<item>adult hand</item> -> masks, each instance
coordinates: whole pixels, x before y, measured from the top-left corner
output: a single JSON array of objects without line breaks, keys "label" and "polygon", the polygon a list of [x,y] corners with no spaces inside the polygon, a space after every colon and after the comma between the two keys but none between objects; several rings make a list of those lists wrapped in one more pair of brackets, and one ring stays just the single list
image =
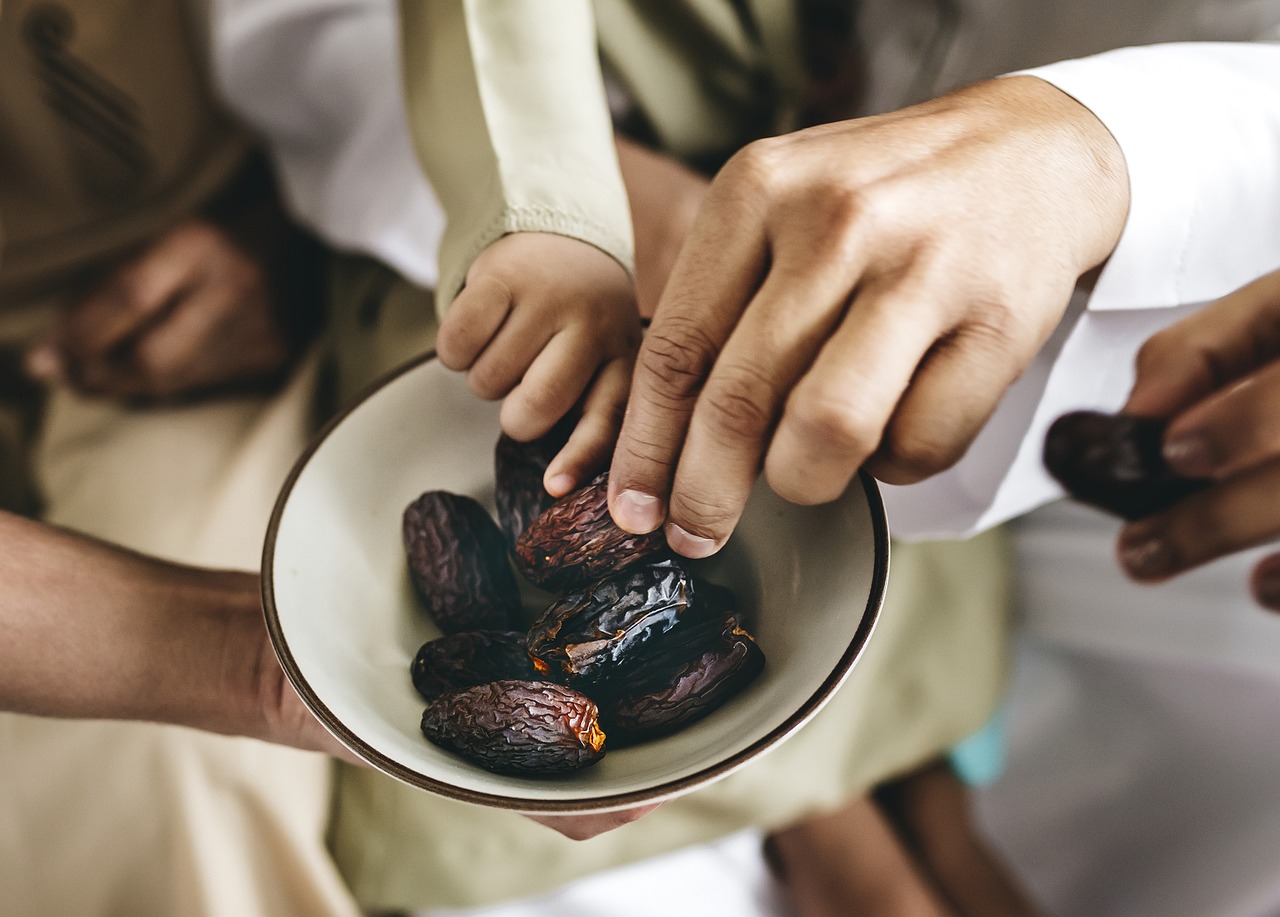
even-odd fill
[{"label": "adult hand", "polygon": [[136,256],[113,270],[91,292],[67,310],[52,336],[28,354],[28,371],[43,381],[67,381],[85,394],[144,400],[167,399],[231,384],[264,381],[282,371],[293,354],[280,320],[279,291],[263,261],[243,247],[217,224],[196,217],[173,227]]},{"label": "adult hand", "polygon": [[[1129,574],[1140,581],[1160,581],[1236,551],[1264,544],[1280,536],[1280,506],[1274,497],[1280,490],[1280,274],[1279,270],[1248,285],[1152,337],[1138,353],[1136,382],[1125,409],[1129,413],[1170,418],[1165,433],[1163,455],[1174,471],[1185,476],[1214,478],[1214,484],[1159,514],[1124,526],[1119,539],[1120,562]],[[1280,553],[1260,560],[1251,578],[1254,595],[1262,605],[1280,611]]]},{"label": "adult hand", "polygon": [[628,532],[652,531],[667,520],[667,540],[678,553],[697,558],[718,551],[734,527],[762,464],[769,484],[785,499],[809,505],[836,499],[862,465],[892,484],[916,481],[955,462],[1058,321],[1078,277],[1110,255],[1123,225],[1129,195],[1120,148],[1102,124],[1080,104],[1038,78],[1012,77],[980,84],[893,114],[823,126],[751,144],[715,177],[641,350],[609,484],[612,516]]}]

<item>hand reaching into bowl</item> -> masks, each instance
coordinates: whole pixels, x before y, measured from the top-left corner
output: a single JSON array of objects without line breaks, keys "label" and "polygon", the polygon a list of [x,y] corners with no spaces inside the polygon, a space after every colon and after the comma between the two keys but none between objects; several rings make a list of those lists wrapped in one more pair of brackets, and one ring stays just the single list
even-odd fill
[{"label": "hand reaching into bowl", "polygon": [[[1136,381],[1124,410],[1129,413],[1169,419],[1163,438],[1163,457],[1174,472],[1187,477],[1212,479],[1213,485],[1158,514],[1127,525],[1121,532],[1118,547],[1122,566],[1135,580],[1159,582],[1225,555],[1271,541],[1280,534],[1280,378],[1280,270],[1263,277],[1150,338],[1138,353]],[[1261,605],[1280,611],[1280,556],[1277,552],[1257,563],[1252,578],[1252,591]]]},{"label": "hand reaching into bowl", "polygon": [[1101,122],[1072,98],[1034,77],[1012,77],[976,85],[901,112],[826,125],[754,143],[737,154],[714,179],[639,353],[630,400],[611,471],[611,510],[620,528],[641,534],[664,525],[672,548],[689,557],[708,557],[727,542],[761,468],[774,491],[792,503],[817,504],[838,498],[861,466],[891,483],[907,483],[944,469],[960,457],[1002,396],[1055,326],[1080,275],[1106,259],[1121,231],[1128,201],[1127,178],[1118,146]]}]

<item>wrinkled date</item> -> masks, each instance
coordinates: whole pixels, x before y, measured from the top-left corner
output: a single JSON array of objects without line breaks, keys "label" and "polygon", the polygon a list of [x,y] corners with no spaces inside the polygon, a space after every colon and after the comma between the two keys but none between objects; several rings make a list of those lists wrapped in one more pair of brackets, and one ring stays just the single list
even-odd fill
[{"label": "wrinkled date", "polygon": [[516,579],[507,561],[506,547],[502,532],[482,506],[472,498],[439,490],[425,493],[407,507],[403,515],[403,538],[412,579],[434,621],[446,633],[480,630],[511,630],[523,627],[522,606]]},{"label": "wrinkled date", "polygon": [[[737,625],[736,618],[732,616],[716,626],[709,641],[675,641],[685,653],[680,657],[665,651],[662,659],[647,660],[629,682],[626,693],[607,701],[601,701],[602,715],[613,742],[642,740],[670,733],[709,714],[742,689],[762,671],[766,659],[751,636]],[[672,631],[673,637],[682,630]]]},{"label": "wrinkled date", "polygon": [[574,589],[647,559],[667,555],[668,548],[661,530],[644,535],[632,535],[617,527],[610,516],[607,505],[607,471],[578,490],[558,500],[527,528],[516,542],[515,555],[519,571],[533,583],[551,591],[563,592]]},{"label": "wrinkled date", "polygon": [[535,666],[547,677],[579,686],[605,681],[622,665],[646,649],[688,615],[694,599],[691,577],[678,563],[668,560],[632,568],[597,581],[579,592],[567,595],[547,608],[528,631],[528,647]]},{"label": "wrinkled date", "polygon": [[530,776],[565,773],[596,763],[604,754],[605,735],[599,724],[597,705],[584,695],[564,686],[549,682],[502,680],[445,694],[427,706],[421,721],[422,732],[430,741],[496,773]]},{"label": "wrinkled date", "polygon": [[556,500],[544,488],[543,479],[550,462],[564,446],[573,429],[575,419],[566,416],[545,436],[530,442],[519,442],[504,434],[499,437],[494,452],[495,484],[495,497],[498,519],[510,546],[514,546],[520,535]]},{"label": "wrinkled date", "polygon": [[447,635],[423,644],[416,655],[411,667],[411,675],[415,687],[425,700],[431,701],[448,692],[496,681],[512,679],[534,681],[540,677],[527,653],[524,633],[512,631],[472,631]]},{"label": "wrinkled date", "polygon": [[1043,458],[1046,469],[1075,499],[1129,520],[1134,520],[1162,511],[1182,499],[1209,486],[1209,480],[1180,478],[1168,468],[1160,453],[1165,422],[1158,419],[1090,411],[1077,411],[1060,416],[1051,426],[1046,436]]}]

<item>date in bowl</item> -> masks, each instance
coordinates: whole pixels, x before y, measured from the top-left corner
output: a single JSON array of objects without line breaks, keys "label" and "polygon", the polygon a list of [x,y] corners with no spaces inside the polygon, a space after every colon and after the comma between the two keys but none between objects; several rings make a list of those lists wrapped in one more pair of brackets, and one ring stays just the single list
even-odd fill
[{"label": "date in bowl", "polygon": [[[494,511],[493,449],[499,434],[498,405],[481,402],[467,390],[464,379],[427,355],[389,374],[325,426],[296,464],[278,497],[263,552],[263,598],[270,638],[286,674],[317,719],[370,766],[409,784],[462,801],[539,814],[601,812],[669,799],[725,776],[786,739],[812,718],[850,674],[873,630],[882,603],[889,566],[888,532],[879,492],[870,476],[859,476],[840,500],[818,507],[793,507],[759,483],[732,539],[717,556],[694,564],[695,572],[731,589],[767,660],[763,672],[739,694],[705,718],[671,735],[611,751],[593,766],[563,776],[538,778],[493,774],[426,741],[419,728],[425,703],[413,687],[409,666],[421,644],[439,635],[411,584],[401,537],[401,514],[425,490],[439,489],[472,496]],[[532,617],[550,598],[532,590],[524,597]]]}]

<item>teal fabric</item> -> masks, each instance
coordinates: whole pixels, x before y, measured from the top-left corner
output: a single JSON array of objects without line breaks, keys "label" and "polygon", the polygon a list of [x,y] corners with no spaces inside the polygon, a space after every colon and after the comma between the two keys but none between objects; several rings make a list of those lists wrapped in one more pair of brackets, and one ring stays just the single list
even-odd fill
[{"label": "teal fabric", "polygon": [[963,782],[970,786],[983,786],[994,782],[1002,773],[1005,762],[1005,741],[1008,717],[1007,707],[1001,706],[983,727],[960,742],[950,751],[949,758],[952,769]]}]

